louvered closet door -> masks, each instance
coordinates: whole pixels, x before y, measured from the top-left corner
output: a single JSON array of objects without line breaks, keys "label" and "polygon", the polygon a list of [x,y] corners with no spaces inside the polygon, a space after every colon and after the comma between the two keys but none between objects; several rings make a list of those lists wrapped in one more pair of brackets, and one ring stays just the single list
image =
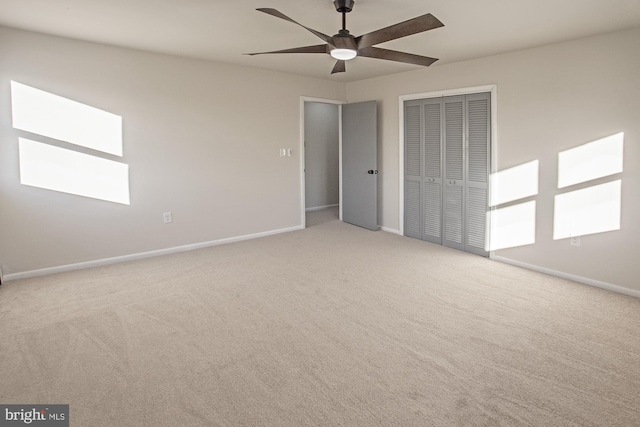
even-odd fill
[{"label": "louvered closet door", "polygon": [[465,153],[464,146],[465,128],[464,124],[465,110],[464,96],[444,97],[444,130],[443,134],[444,146],[444,175],[443,234],[443,245],[454,248],[464,250],[465,210]]},{"label": "louvered closet door", "polygon": [[465,250],[488,257],[487,240],[488,183],[490,159],[489,155],[490,139],[490,93],[469,95],[465,96],[467,120],[467,149],[468,155],[466,189],[466,227]]},{"label": "louvered closet door", "polygon": [[405,200],[404,219],[404,234],[409,237],[422,239],[422,211],[421,207],[422,203],[422,172],[421,168],[422,148],[422,124],[421,120],[422,112],[422,101],[406,101],[404,108],[404,126],[405,132],[404,169],[404,196]]},{"label": "louvered closet door", "polygon": [[488,182],[490,159],[490,93],[406,101],[405,104],[405,172],[405,235],[486,256],[488,196]]},{"label": "louvered closet door", "polygon": [[435,243],[442,244],[442,127],[442,101],[438,99],[429,99],[424,101],[423,108],[423,169],[422,216],[423,232],[422,239]]}]

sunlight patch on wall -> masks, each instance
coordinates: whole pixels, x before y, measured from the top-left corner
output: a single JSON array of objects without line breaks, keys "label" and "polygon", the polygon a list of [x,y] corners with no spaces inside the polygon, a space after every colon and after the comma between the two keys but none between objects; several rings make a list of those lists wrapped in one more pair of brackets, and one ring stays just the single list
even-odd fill
[{"label": "sunlight patch on wall", "polygon": [[20,175],[20,182],[26,185],[103,200],[124,204],[129,204],[128,172],[128,165],[73,151],[60,148],[19,137]]},{"label": "sunlight patch on wall", "polygon": [[43,136],[67,142],[122,157],[123,152],[122,143],[122,117],[60,96],[59,96],[19,83],[11,81],[13,127],[22,130]]},{"label": "sunlight patch on wall", "polygon": [[621,180],[615,181],[562,194],[555,196],[554,224],[553,240],[617,230],[620,230],[621,202]]},{"label": "sunlight patch on wall", "polygon": [[490,175],[490,184],[491,188],[490,195],[490,206],[495,206],[538,194],[538,179],[539,161],[535,160],[530,162],[494,173]]},{"label": "sunlight patch on wall", "polygon": [[558,188],[563,188],[572,185],[603,177],[622,172],[623,168],[623,155],[624,133],[622,132],[558,153]]},{"label": "sunlight patch on wall", "polygon": [[[84,147],[119,156],[123,156],[122,129],[122,118],[114,114],[19,83],[11,81],[13,128],[42,136],[67,142]],[[25,185],[123,204],[130,205],[128,165],[92,155],[85,154],[24,138],[18,138],[20,163],[20,182]]]},{"label": "sunlight patch on wall", "polygon": [[536,219],[536,201],[532,201],[497,209],[491,212],[491,232],[490,247],[487,249],[491,251],[527,245],[535,243]]},{"label": "sunlight patch on wall", "polygon": [[[619,230],[621,225],[621,180],[609,182],[555,196],[553,240]],[[558,158],[558,189],[623,172],[623,159],[624,131],[559,153]]]},{"label": "sunlight patch on wall", "polygon": [[[487,250],[491,251],[527,245],[535,243],[536,223],[536,201],[530,201],[492,210],[487,213],[490,226],[490,236]],[[503,204],[533,196],[538,195],[539,167],[539,161],[535,160],[517,166],[494,173],[490,175],[490,208]]]}]

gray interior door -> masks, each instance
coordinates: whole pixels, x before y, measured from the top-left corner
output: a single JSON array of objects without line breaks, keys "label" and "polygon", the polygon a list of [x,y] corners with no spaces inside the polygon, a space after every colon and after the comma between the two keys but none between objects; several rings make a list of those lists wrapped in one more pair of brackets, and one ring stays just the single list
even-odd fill
[{"label": "gray interior door", "polygon": [[377,211],[377,106],[375,101],[367,101],[358,103],[342,105],[342,163],[343,185],[343,221],[372,230],[378,230]]}]

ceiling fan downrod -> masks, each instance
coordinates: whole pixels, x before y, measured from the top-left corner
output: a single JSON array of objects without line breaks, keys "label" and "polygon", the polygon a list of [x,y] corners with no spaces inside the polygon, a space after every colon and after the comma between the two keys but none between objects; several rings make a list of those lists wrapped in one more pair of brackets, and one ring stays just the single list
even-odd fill
[{"label": "ceiling fan downrod", "polygon": [[346,14],[352,11],[354,4],[354,0],[335,0],[334,5],[337,11],[342,14],[342,31],[346,31]]}]

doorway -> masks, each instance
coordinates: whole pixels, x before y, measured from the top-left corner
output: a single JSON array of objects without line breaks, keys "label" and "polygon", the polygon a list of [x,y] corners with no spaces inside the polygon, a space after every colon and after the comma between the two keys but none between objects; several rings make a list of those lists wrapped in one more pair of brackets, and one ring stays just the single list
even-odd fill
[{"label": "doorway", "polygon": [[[311,142],[306,140],[306,128],[316,127],[314,121],[305,119],[305,110],[310,111],[304,107],[313,104],[332,104],[333,108],[328,108],[332,114],[337,103],[338,121],[338,219],[354,225],[374,230],[379,228],[377,220],[377,101],[366,101],[343,105],[346,102],[301,97],[300,110],[300,147],[301,157],[300,166],[301,186],[300,190],[301,228],[306,228],[306,217],[307,209],[335,208],[335,199],[315,200],[316,206],[308,206],[313,199],[307,197],[307,192],[315,191],[308,187],[306,177],[310,175],[309,166],[313,160],[305,158],[305,142],[309,148]],[[328,132],[320,126],[319,133],[323,134]],[[332,123],[330,134],[334,134],[335,128]],[[328,143],[335,148],[335,142]]]},{"label": "doorway", "polygon": [[341,181],[341,107],[342,101],[302,97],[301,102],[301,184],[302,224],[304,228],[342,218],[341,203],[342,194]]}]

